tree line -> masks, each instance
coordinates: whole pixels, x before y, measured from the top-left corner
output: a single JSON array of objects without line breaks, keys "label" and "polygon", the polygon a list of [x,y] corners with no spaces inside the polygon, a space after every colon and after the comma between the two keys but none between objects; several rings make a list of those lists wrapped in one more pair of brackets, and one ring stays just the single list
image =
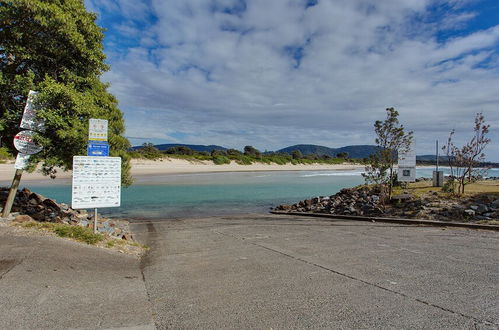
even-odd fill
[{"label": "tree line", "polygon": [[359,161],[348,159],[348,154],[344,152],[340,153],[335,157],[313,154],[303,155],[299,150],[295,150],[291,153],[279,152],[262,152],[252,146],[245,146],[243,151],[235,149],[205,151],[197,151],[185,146],[175,146],[163,151],[159,150],[151,143],[144,143],[141,148],[129,152],[132,158],[160,159],[166,156],[188,159],[206,160],[210,160],[217,164],[228,164],[232,161],[242,165],[248,165],[256,162],[265,163],[273,163],[281,165],[288,164],[308,164],[315,163],[338,164],[348,161]]}]

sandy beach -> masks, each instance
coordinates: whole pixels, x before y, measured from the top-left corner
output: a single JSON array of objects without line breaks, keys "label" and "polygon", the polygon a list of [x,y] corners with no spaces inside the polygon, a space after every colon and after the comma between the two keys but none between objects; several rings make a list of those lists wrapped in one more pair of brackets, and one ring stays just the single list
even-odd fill
[{"label": "sandy beach", "polygon": [[[284,171],[345,170],[363,169],[363,165],[347,164],[342,164],[330,165],[324,164],[302,165],[304,164],[296,165],[289,164],[283,165],[258,163],[249,165],[240,165],[234,162],[230,164],[217,165],[210,161],[191,161],[182,159],[168,158],[160,160],[142,160],[136,159],[132,160],[132,176],[136,177],[160,175],[174,174],[193,173],[227,172],[260,171]],[[0,182],[4,182],[12,180],[15,171],[13,163],[7,163],[5,164],[0,164]],[[42,175],[38,170],[33,173],[23,173],[22,181],[39,181],[43,180],[54,181]],[[62,180],[66,181],[71,178],[71,172],[61,172],[58,173],[56,181]]]}]

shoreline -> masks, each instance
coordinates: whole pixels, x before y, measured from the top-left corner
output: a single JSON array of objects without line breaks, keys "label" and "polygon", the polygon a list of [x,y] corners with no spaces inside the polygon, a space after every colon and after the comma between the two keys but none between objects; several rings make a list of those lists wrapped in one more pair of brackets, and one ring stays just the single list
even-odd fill
[{"label": "shoreline", "polygon": [[[297,164],[299,165],[287,164],[283,165],[273,164],[256,163],[249,165],[241,165],[234,162],[230,164],[217,165],[210,161],[197,161],[195,162],[183,159],[169,158],[154,161],[150,160],[136,159],[132,160],[131,174],[134,179],[147,178],[157,176],[185,174],[200,174],[219,173],[242,172],[266,172],[289,171],[343,171],[364,169],[364,165],[352,164]],[[23,172],[22,181],[36,182],[37,181],[43,182],[58,183],[66,182],[72,178],[72,171],[62,172],[58,173],[57,178],[53,179],[43,175],[37,170],[32,173]],[[11,163],[0,164],[0,183],[11,182],[15,171],[13,162]]]}]

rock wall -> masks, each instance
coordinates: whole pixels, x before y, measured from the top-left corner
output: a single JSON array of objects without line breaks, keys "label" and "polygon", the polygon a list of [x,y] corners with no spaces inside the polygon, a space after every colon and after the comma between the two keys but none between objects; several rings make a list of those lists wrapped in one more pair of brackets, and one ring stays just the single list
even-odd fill
[{"label": "rock wall", "polygon": [[[93,228],[93,214],[88,214],[86,210],[75,210],[71,208],[66,204],[60,203],[24,188],[17,191],[16,197],[12,209],[12,219],[17,216],[17,221],[23,222],[33,220],[43,222],[63,223],[71,225],[78,225],[84,227]],[[104,218],[98,217],[97,228],[98,232],[122,239],[133,240],[128,221],[124,220]],[[5,188],[0,188],[0,205],[3,207],[7,198],[9,189]]]},{"label": "rock wall", "polygon": [[305,200],[291,205],[280,205],[274,208],[275,211],[324,213],[342,215],[370,216],[414,218],[422,219],[450,221],[467,221],[474,222],[482,220],[499,220],[499,200],[495,194],[484,194],[460,198],[453,198],[446,195],[431,191],[419,197],[406,193],[393,197],[391,201],[383,206],[380,202],[380,190],[369,186],[360,186],[354,188],[344,189],[332,196],[323,196]]}]

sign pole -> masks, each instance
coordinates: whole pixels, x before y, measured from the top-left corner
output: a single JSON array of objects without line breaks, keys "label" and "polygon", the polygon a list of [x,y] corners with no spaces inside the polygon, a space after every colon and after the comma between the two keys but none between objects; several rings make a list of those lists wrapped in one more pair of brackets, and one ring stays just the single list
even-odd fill
[{"label": "sign pole", "polygon": [[19,185],[23,171],[22,169],[16,169],[16,171],[9,192],[9,194],[4,206],[2,216],[3,217],[5,218],[9,216]]},{"label": "sign pole", "polygon": [[95,208],[94,211],[94,233],[97,233],[97,218],[98,214],[97,212],[97,208]]}]

